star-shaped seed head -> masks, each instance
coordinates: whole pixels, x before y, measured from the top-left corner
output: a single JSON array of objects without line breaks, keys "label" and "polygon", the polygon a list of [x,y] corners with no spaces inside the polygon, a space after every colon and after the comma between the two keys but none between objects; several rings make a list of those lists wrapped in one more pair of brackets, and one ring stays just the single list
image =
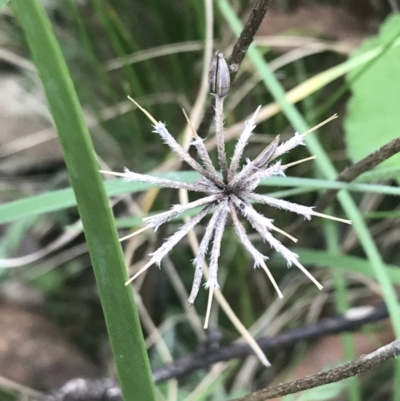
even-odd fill
[{"label": "star-shaped seed head", "polygon": [[153,124],[153,131],[185,162],[203,177],[195,183],[185,183],[132,172],[126,169],[124,173],[103,172],[123,177],[127,181],[133,181],[149,183],[164,187],[203,193],[204,197],[186,204],[173,205],[170,210],[144,219],[147,228],[157,229],[163,224],[189,210],[200,207],[200,211],[184,224],[155,251],[151,253],[149,262],[132,277],[126,284],[130,283],[153,264],[160,265],[161,261],[175,246],[184,237],[209,214],[213,214],[207,225],[197,253],[193,261],[195,272],[189,303],[193,304],[200,288],[206,256],[209,251],[209,274],[205,286],[211,293],[218,288],[218,262],[223,234],[229,219],[232,223],[237,237],[254,261],[254,266],[263,268],[276,290],[279,297],[283,296],[266,263],[267,258],[250,241],[240,217],[245,218],[266,242],[287,261],[288,266],[295,265],[321,290],[321,285],[305,268],[299,261],[298,255],[291,251],[272,235],[272,231],[288,236],[293,242],[298,240],[273,225],[273,221],[255,210],[251,203],[257,202],[301,215],[310,220],[312,216],[318,216],[351,224],[350,220],[345,220],[315,212],[312,207],[304,206],[284,200],[277,199],[254,192],[262,179],[275,176],[284,176],[288,167],[315,158],[311,157],[284,166],[278,158],[292,149],[305,144],[304,139],[306,135],[333,119],[336,115],[303,134],[297,133],[285,142],[281,142],[278,135],[254,160],[247,160],[238,172],[243,153],[256,125],[256,119],[261,107],[246,121],[239,137],[229,167],[226,159],[223,124],[224,120],[223,105],[230,87],[229,69],[222,53],[217,51],[213,59],[210,70],[210,91],[215,99],[215,129],[220,175],[214,166],[203,141],[195,132],[192,144],[196,149],[201,162],[196,161],[172,136],[164,123],[158,122],[144,109],[131,99],[149,118]]}]

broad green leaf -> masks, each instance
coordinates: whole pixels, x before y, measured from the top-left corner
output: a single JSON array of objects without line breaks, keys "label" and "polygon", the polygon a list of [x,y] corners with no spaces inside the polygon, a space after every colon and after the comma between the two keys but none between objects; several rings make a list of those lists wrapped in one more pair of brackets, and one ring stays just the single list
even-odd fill
[{"label": "broad green leaf", "polygon": [[[369,39],[354,53],[352,57],[357,57],[375,47],[382,45],[386,47],[385,51],[364,70],[365,66],[361,66],[351,71],[348,75],[348,80],[350,84],[352,95],[348,105],[348,110],[345,120],[345,128],[348,154],[353,161],[358,161],[390,141],[400,136],[400,70],[399,66],[400,54],[400,47],[390,47],[395,40],[400,37],[400,15],[396,14],[388,18],[382,26],[378,35]],[[387,167],[398,167],[400,162],[400,155],[396,155],[381,164]]]}]

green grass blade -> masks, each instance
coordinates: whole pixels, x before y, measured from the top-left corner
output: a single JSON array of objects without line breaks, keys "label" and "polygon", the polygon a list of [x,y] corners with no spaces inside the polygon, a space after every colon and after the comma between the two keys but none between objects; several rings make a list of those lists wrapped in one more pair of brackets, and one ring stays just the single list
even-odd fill
[{"label": "green grass blade", "polygon": [[[327,267],[337,269],[345,270],[350,272],[359,273],[372,278],[376,278],[374,271],[368,261],[358,257],[317,250],[302,248],[293,248],[291,250],[297,253],[305,266],[310,266]],[[400,272],[397,266],[393,265],[385,264],[385,268],[391,281],[395,284],[400,284]],[[274,255],[271,259],[271,265],[272,267],[272,262],[280,266],[287,266],[286,261],[278,255]]]},{"label": "green grass blade", "polygon": [[[333,271],[332,273],[334,288],[335,288],[334,295],[336,303],[336,309],[338,313],[343,314],[350,308],[350,304],[347,289],[347,283],[344,275],[339,271]],[[326,244],[328,251],[337,254],[341,254],[340,239],[338,225],[331,220],[325,220],[323,223],[323,228],[325,232]],[[353,333],[347,333],[345,332],[340,334],[343,348],[343,356],[345,361],[356,359],[355,344],[355,338]],[[360,383],[357,377],[351,377],[344,386],[348,388],[349,401],[361,401]],[[316,96],[310,95],[303,100],[304,109],[311,124],[315,126],[317,122],[315,119],[315,111],[317,108]],[[303,60],[298,60],[295,64],[297,72],[298,82],[304,82],[307,78],[307,72]],[[328,207],[327,213],[333,215],[332,207]]]},{"label": "green grass blade", "polygon": [[47,98],[63,149],[67,166],[77,201],[95,274],[123,396],[126,401],[154,401],[155,397],[149,362],[143,340],[142,333],[131,290],[123,285],[127,275],[112,215],[99,173],[91,141],[69,73],[47,17],[39,1],[12,0],[12,4],[26,36],[34,60],[46,93]]},{"label": "green grass blade", "polygon": [[[333,273],[333,282],[335,290],[335,300],[337,312],[344,315],[350,308],[350,304],[347,289],[347,283],[345,278],[341,272],[335,271]],[[340,236],[337,224],[332,221],[326,221],[324,225],[325,233],[327,240],[327,246],[329,251],[336,255],[340,255],[341,251],[340,242],[339,243]],[[346,361],[351,360],[355,360],[357,356],[356,351],[355,337],[354,337],[353,333],[345,332],[341,334],[345,362]],[[361,401],[361,395],[360,384],[357,376],[349,378],[348,383],[348,393],[350,401]],[[328,212],[332,213],[332,207],[329,207]]]},{"label": "green grass blade", "polygon": [[[40,214],[52,212],[66,208],[76,206],[76,199],[72,187],[17,200],[0,205],[0,224],[8,223],[19,219]],[[387,195],[400,196],[400,188],[385,185],[354,183],[347,183],[318,179],[291,177],[272,177],[262,181],[260,186],[284,187],[292,186],[296,188],[267,194],[270,196],[277,197],[285,197],[299,193],[309,192],[317,190],[334,189],[345,189],[357,192],[368,192],[381,193]],[[153,187],[151,184],[147,184],[134,182],[125,182],[122,180],[111,180],[104,183],[107,195],[110,197],[127,193],[133,193],[146,190]],[[200,178],[199,173],[188,171],[186,172],[173,172],[157,174],[157,176],[183,182],[195,182]]]}]

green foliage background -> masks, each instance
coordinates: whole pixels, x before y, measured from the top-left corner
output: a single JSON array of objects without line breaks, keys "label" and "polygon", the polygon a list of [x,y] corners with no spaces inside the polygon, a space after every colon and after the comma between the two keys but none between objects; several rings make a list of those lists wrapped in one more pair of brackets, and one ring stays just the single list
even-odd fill
[{"label": "green foliage background", "polygon": [[[34,61],[46,93],[48,102],[64,151],[69,177],[58,166],[48,177],[47,191],[29,195],[16,186],[14,191],[0,188],[10,201],[0,205],[0,223],[4,225],[0,246],[3,284],[12,279],[26,281],[42,291],[51,299],[59,292],[75,290],[75,286],[87,290],[87,270],[80,259],[66,264],[71,274],[57,269],[32,279],[32,272],[44,270],[46,258],[16,269],[5,269],[14,263],[11,255],[29,230],[39,226],[45,217],[50,218],[60,233],[73,229],[79,242],[87,241],[96,278],[96,285],[104,312],[118,374],[126,400],[153,400],[155,396],[148,366],[156,367],[165,362],[157,346],[146,354],[131,291],[122,285],[127,276],[115,228],[132,230],[141,225],[141,215],[130,216],[123,207],[115,208],[115,222],[111,217],[107,199],[130,193],[135,201],[147,206],[139,191],[149,195],[150,185],[111,180],[101,183],[96,157],[120,172],[126,164],[131,170],[146,173],[172,159],[164,146],[157,141],[146,118],[125,100],[131,94],[158,119],[166,122],[171,132],[180,139],[186,124],[180,108],[190,109],[197,95],[202,68],[205,16],[203,3],[195,0],[180,2],[90,0],[83,4],[70,0],[48,4],[44,15],[39,1],[12,0],[11,5],[19,19],[2,14],[1,22],[15,51]],[[235,107],[227,101],[226,127],[239,123],[260,104],[277,103],[280,110],[257,127],[261,142],[249,145],[249,157],[256,155],[261,147],[278,133],[291,134],[293,130],[303,131],[340,110],[341,118],[310,136],[307,143],[308,151],[318,156],[316,165],[291,169],[291,176],[262,182],[261,191],[308,205],[314,204],[323,189],[342,189],[331,213],[353,219],[357,244],[349,251],[343,251],[343,242],[350,233],[341,226],[317,220],[304,225],[299,235],[298,252],[303,263],[328,284],[323,313],[343,312],[356,303],[358,291],[369,291],[367,286],[354,279],[358,275],[375,283],[388,306],[396,334],[400,335],[399,309],[394,286],[400,283],[398,250],[385,251],[382,238],[371,234],[376,224],[396,219],[400,189],[390,180],[399,178],[398,155],[351,183],[336,183],[335,175],[351,161],[357,161],[400,134],[399,98],[400,18],[394,14],[381,24],[380,32],[368,40],[348,58],[329,50],[291,61],[274,74],[269,67],[282,54],[269,46],[251,47],[232,90],[239,97]],[[221,277],[226,278],[223,293],[240,319],[249,327],[261,322],[272,305],[279,310],[270,324],[293,313],[279,331],[303,325],[308,319],[307,311],[318,294],[296,271],[286,269],[279,257],[271,255],[269,266],[287,294],[299,282],[299,287],[278,307],[270,287],[251,267],[252,263],[237,243],[232,230],[227,229],[221,260]],[[199,340],[187,319],[180,323],[171,323],[182,316],[184,308],[167,273],[153,269],[156,285],[141,293],[158,326],[169,321],[171,328],[162,332],[162,339],[174,359],[197,349]],[[172,381],[157,386],[157,398],[173,400],[229,400],[247,392],[234,386],[237,373],[246,366],[232,361],[225,366],[222,374],[210,379],[206,372],[197,372],[178,384]],[[243,4],[219,0],[215,2],[214,34],[219,46],[227,55],[239,32],[247,10]],[[351,401],[363,400],[378,389],[354,379],[323,393],[324,399],[334,399],[345,388]],[[178,268],[183,286],[188,289],[192,281],[191,249],[182,243],[171,255],[171,261]],[[287,375],[294,366],[293,360],[301,362],[306,349],[294,348],[268,356]],[[236,339],[237,335],[226,315],[215,313],[214,323],[223,333],[223,344]],[[177,199],[166,190],[151,203],[147,215],[165,210]],[[386,368],[384,376],[393,381],[393,400],[400,401],[399,369]],[[188,182],[196,181],[198,175],[185,171],[166,171],[162,176]],[[364,212],[359,205],[372,194],[381,194],[382,200],[374,210]],[[343,334],[345,359],[354,359],[354,340],[352,334]],[[293,222],[293,215],[274,210],[274,218],[283,228]],[[202,320],[207,294],[201,290],[194,312]],[[257,369],[251,377],[252,388],[264,387],[263,370]],[[24,70],[22,75],[32,88],[40,88],[35,74]],[[286,156],[287,162],[306,156],[307,152],[300,150]],[[179,219],[170,223],[163,234],[174,232],[180,223]],[[144,258],[148,250],[140,248],[131,264]],[[304,400],[322,397],[318,391],[302,395]],[[154,245],[155,237],[151,234],[143,239],[150,248]],[[16,398],[22,393],[4,390],[4,397]],[[364,334],[380,329],[375,325],[363,329]],[[294,87],[297,91],[296,101],[290,97]],[[233,150],[234,141],[228,141],[228,152]],[[256,239],[259,248],[267,252],[262,242]],[[164,55],[153,53],[168,49]],[[244,88],[252,83],[249,93]],[[269,334],[266,328],[260,335]]]}]

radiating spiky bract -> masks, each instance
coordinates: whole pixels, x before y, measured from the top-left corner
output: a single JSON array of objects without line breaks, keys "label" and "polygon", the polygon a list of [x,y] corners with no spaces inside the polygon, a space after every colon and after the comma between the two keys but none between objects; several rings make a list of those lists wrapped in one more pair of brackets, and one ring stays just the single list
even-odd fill
[{"label": "radiating spiky bract", "polygon": [[229,168],[225,152],[223,125],[223,103],[229,83],[226,63],[221,53],[217,52],[211,70],[211,74],[224,74],[220,77],[210,76],[211,93],[215,96],[215,121],[218,157],[222,178],[216,171],[202,139],[195,133],[192,144],[197,150],[201,163],[197,162],[172,136],[164,123],[158,122],[146,113],[152,121],[154,130],[178,157],[203,177],[196,183],[184,183],[131,172],[125,168],[125,173],[116,175],[123,176],[125,180],[150,183],[164,187],[204,193],[204,197],[190,203],[175,205],[168,211],[144,219],[145,224],[154,230],[183,213],[197,207],[201,207],[200,211],[173,234],[154,252],[150,254],[150,261],[127,282],[129,283],[154,263],[159,265],[172,248],[212,211],[213,214],[207,225],[197,253],[194,259],[195,275],[189,302],[193,303],[199,291],[206,255],[210,252],[209,276],[205,285],[210,291],[219,288],[217,276],[221,242],[229,215],[237,236],[254,261],[254,267],[263,267],[280,297],[283,297],[265,262],[268,258],[257,250],[248,237],[239,216],[248,220],[250,224],[271,247],[286,259],[288,266],[294,264],[301,270],[321,289],[322,287],[318,282],[299,262],[298,255],[291,251],[272,235],[271,231],[276,231],[296,241],[293,237],[274,226],[273,221],[256,211],[250,203],[254,201],[301,215],[308,220],[314,215],[349,223],[349,221],[314,212],[313,208],[259,194],[253,192],[262,179],[274,176],[285,176],[285,170],[294,163],[282,165],[281,161],[274,161],[279,157],[298,146],[304,145],[304,138],[310,131],[301,135],[297,133],[286,142],[280,143],[279,136],[253,160],[247,160],[237,173],[243,153],[256,125],[256,119],[260,106],[251,118],[245,122],[243,130],[238,139]]}]

